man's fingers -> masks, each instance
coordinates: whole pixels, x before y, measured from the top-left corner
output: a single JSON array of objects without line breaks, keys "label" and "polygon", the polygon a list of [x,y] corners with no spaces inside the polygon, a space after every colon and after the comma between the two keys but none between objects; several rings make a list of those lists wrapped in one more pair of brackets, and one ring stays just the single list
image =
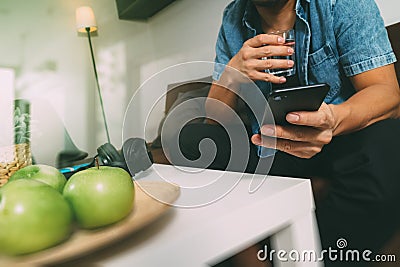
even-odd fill
[{"label": "man's fingers", "polygon": [[288,56],[293,55],[294,51],[293,48],[292,48],[285,46],[272,46],[267,45],[269,46],[255,47],[257,48],[249,47],[244,47],[241,52],[241,59],[245,61],[247,60],[258,59],[265,59],[277,56]]},{"label": "man's fingers", "polygon": [[266,59],[262,60],[259,60],[254,63],[256,63],[254,67],[258,70],[264,70],[283,69],[287,69],[293,67],[294,63],[295,62],[291,60],[279,59]]},{"label": "man's fingers", "polygon": [[294,64],[293,60],[271,59],[262,60],[258,59],[252,59],[245,62],[246,69],[251,70],[246,73],[249,78],[253,80],[261,80],[266,82],[279,83],[283,83],[287,81],[284,77],[280,77],[270,74],[265,70],[282,69],[287,69],[293,66]]},{"label": "man's fingers", "polygon": [[284,126],[276,125],[275,127],[272,125],[263,125],[260,130],[263,136],[273,137],[281,139],[294,141],[299,142],[313,142],[317,144],[327,144],[331,142],[332,136],[331,131],[322,131],[316,128],[310,127],[304,126],[306,127],[298,126]]},{"label": "man's fingers", "polygon": [[283,152],[302,158],[310,158],[317,154],[322,150],[322,146],[318,146],[305,142],[298,142],[289,140],[281,139],[276,139],[268,137],[262,136],[260,134],[252,135],[251,141],[256,145],[265,147],[270,148],[274,148]]},{"label": "man's fingers", "polygon": [[293,55],[294,51],[294,49],[290,47],[286,46],[281,46],[283,45],[277,46],[272,45],[268,45],[266,46],[258,47],[253,49],[254,58],[258,58],[258,59],[267,57],[276,56],[288,56]]},{"label": "man's fingers", "polygon": [[263,125],[260,129],[262,135],[266,136],[273,137],[290,140],[299,141],[307,141],[311,139],[309,138],[315,139],[321,131],[318,130],[314,128],[309,127],[293,126],[285,126],[275,125],[277,126],[269,125]]},{"label": "man's fingers", "polygon": [[263,70],[259,71],[260,70],[253,69],[251,72],[247,73],[247,76],[252,80],[257,80],[274,83],[275,84],[281,84],[286,82],[286,78],[285,77],[281,77],[275,76],[271,74],[267,73]]},{"label": "man's fingers", "polygon": [[285,43],[285,39],[282,37],[277,35],[261,34],[260,34],[246,41],[244,44],[247,45],[251,47],[258,47],[266,45],[281,45]]},{"label": "man's fingers", "polygon": [[319,110],[315,112],[305,111],[293,112],[286,114],[286,119],[290,124],[309,126],[317,128],[332,128],[334,125],[334,118],[331,110],[327,104],[323,103],[322,104]]}]

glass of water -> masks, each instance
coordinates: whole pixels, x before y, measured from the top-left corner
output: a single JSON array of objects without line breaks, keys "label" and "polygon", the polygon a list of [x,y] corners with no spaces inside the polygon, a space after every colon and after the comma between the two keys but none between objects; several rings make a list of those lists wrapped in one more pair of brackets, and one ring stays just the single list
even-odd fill
[{"label": "glass of water", "polygon": [[[295,33],[294,29],[288,29],[290,30],[286,30],[270,32],[269,34],[278,35],[284,38],[285,40],[285,44],[283,45],[290,47],[294,49],[295,47]],[[290,76],[294,75],[296,71],[295,64],[291,68],[279,69],[267,69],[266,72],[267,72],[274,75],[285,76]],[[261,59],[279,59],[290,60],[295,61],[295,57],[293,53],[292,55],[286,56],[281,56],[265,57]]]}]

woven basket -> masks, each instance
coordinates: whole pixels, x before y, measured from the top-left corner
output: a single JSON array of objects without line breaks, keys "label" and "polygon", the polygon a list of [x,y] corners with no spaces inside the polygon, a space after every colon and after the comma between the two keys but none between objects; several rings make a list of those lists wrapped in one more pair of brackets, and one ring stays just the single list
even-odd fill
[{"label": "woven basket", "polygon": [[14,145],[14,160],[11,162],[0,162],[0,187],[7,183],[9,178],[18,170],[24,167],[32,164],[31,152],[30,148],[30,144],[25,143],[23,144],[18,144]]}]

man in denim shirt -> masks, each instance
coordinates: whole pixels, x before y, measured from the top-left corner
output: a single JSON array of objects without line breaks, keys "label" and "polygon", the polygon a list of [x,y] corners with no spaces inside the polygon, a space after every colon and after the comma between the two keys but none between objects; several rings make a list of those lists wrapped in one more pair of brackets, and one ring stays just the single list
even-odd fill
[{"label": "man in denim shirt", "polygon": [[[291,126],[271,125],[252,125],[253,130],[261,131],[251,136],[251,142],[258,147],[278,149],[270,173],[298,177],[322,177],[331,183],[325,198],[317,203],[317,214],[323,247],[336,249],[336,241],[340,238],[346,238],[350,248],[369,249],[377,253],[399,224],[394,211],[399,211],[400,165],[398,154],[400,135],[399,110],[400,96],[398,83],[393,64],[396,60],[391,48],[383,22],[375,2],[370,0],[235,0],[225,9],[216,47],[215,81],[211,87],[206,104],[207,116],[223,121],[230,119],[215,100],[221,101],[234,110],[237,106],[237,96],[234,92],[239,89],[241,82],[228,68],[236,69],[256,83],[265,96],[275,86],[302,85],[328,83],[331,89],[319,110],[315,112],[294,112],[287,114],[286,119]],[[295,50],[283,45],[285,40],[274,35],[264,34],[274,30],[295,28],[296,33]],[[220,143],[218,125],[206,124],[201,132],[199,125],[194,127],[195,135],[212,138],[213,134]],[[292,77],[279,77],[268,73],[267,69],[291,68],[296,63],[296,75]],[[212,167],[226,166],[229,144],[227,140],[226,150],[218,153]],[[195,145],[187,145],[193,135],[181,136],[184,154],[190,156]],[[295,62],[290,60],[266,59],[265,57],[291,55],[295,54]],[[268,158],[259,158],[252,155],[249,164],[256,158],[259,165],[268,164]],[[339,266],[344,266],[345,262],[338,262]],[[257,148],[251,151],[257,155]],[[258,155],[264,156],[259,149]]]}]

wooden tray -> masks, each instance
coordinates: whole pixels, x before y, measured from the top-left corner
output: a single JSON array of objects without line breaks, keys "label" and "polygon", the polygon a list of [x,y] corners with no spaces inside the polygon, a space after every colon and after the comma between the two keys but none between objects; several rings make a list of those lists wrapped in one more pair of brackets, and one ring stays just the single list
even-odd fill
[{"label": "wooden tray", "polygon": [[173,203],[178,197],[180,193],[179,187],[165,182],[153,181],[155,182],[146,181],[148,182],[141,182],[139,187],[136,183],[135,188],[136,193],[134,208],[128,217],[117,223],[110,226],[94,230],[76,230],[69,239],[62,243],[56,246],[33,254],[12,258],[0,258],[0,266],[37,266],[61,263],[71,259],[75,259],[111,244],[121,239],[147,225],[162,215],[170,206],[162,203],[154,199],[141,190],[141,186],[147,192],[153,192],[164,201],[168,203]]}]

